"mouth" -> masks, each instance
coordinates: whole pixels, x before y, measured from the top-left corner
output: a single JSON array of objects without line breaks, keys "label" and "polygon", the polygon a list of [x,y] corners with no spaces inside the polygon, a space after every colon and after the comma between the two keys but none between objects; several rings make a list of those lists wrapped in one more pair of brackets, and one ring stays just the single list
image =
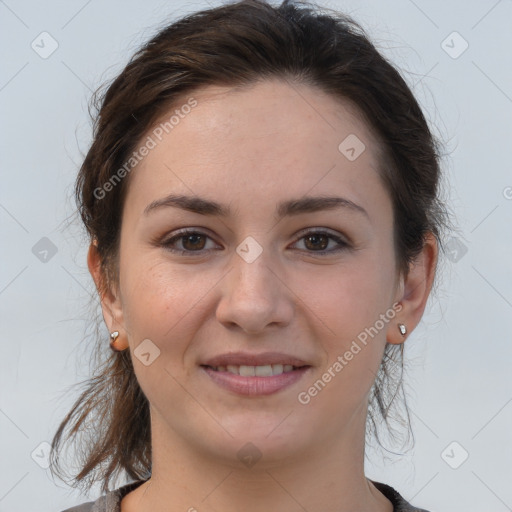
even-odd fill
[{"label": "mouth", "polygon": [[252,397],[265,396],[277,393],[298,383],[312,368],[310,365],[297,366],[286,364],[274,364],[270,365],[248,366],[250,365],[222,365],[218,366],[206,365],[199,365],[209,379],[209,382],[214,384],[224,391],[228,391],[232,394],[239,396]]},{"label": "mouth", "polygon": [[220,372],[229,373],[244,377],[270,377],[311,367],[308,365],[295,366],[290,364],[269,364],[267,365],[260,365],[256,366],[246,365],[221,365],[217,366],[205,365],[200,365],[204,368],[207,368],[215,372]]}]

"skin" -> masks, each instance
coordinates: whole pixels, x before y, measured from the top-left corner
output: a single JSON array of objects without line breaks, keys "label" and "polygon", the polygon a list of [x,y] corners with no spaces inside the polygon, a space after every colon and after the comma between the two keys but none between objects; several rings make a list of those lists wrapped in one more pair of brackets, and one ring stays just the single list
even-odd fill
[{"label": "skin", "polygon": [[[121,500],[122,512],[159,510],[238,511],[338,511],[393,512],[392,504],[364,475],[364,434],[369,392],[377,373],[386,343],[404,343],[396,324],[405,323],[409,335],[421,319],[434,277],[438,246],[431,235],[405,280],[396,273],[392,239],[393,219],[391,200],[378,175],[378,143],[355,109],[310,86],[291,84],[275,79],[240,90],[211,85],[192,94],[199,104],[133,169],[123,212],[119,261],[119,280],[101,298],[105,322],[110,331],[120,331],[116,346],[130,349],[136,376],[150,403],[153,458],[152,478]],[[279,351],[300,357],[313,367],[299,382],[270,396],[240,397],[216,385],[198,366],[207,358],[235,350],[256,352]],[[362,332],[399,302],[402,308],[306,406],[296,396],[314,384]],[[279,202],[308,195],[337,195],[363,206],[369,217],[345,208],[306,213],[277,220],[275,209]],[[206,216],[167,206],[144,215],[146,205],[171,193],[205,197],[234,209],[231,217]],[[350,247],[323,257],[314,251],[337,248],[335,240],[321,238],[319,250],[300,231],[324,229],[347,240]],[[174,254],[160,244],[187,226],[207,235],[191,243],[179,238],[173,246],[193,255]],[[337,148],[349,134],[355,134],[367,147],[358,158],[350,162]],[[263,252],[251,264],[238,255],[235,248],[249,235],[259,243]],[[147,367],[132,353],[143,339],[150,339],[161,354]],[[236,453],[250,441],[263,455],[250,469],[239,460]],[[98,286],[104,276],[94,244],[89,247],[88,266]]]}]

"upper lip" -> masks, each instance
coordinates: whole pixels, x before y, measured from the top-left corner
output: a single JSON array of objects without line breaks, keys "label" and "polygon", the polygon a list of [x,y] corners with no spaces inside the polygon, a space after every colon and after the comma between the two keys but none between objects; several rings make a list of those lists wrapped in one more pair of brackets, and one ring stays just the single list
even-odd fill
[{"label": "upper lip", "polygon": [[252,366],[258,366],[278,364],[286,365],[286,364],[299,367],[304,366],[309,366],[304,360],[287,354],[275,352],[268,352],[257,354],[253,354],[245,352],[232,352],[216,356],[206,361],[202,365],[215,367],[220,366],[234,365],[237,366],[243,365]]}]

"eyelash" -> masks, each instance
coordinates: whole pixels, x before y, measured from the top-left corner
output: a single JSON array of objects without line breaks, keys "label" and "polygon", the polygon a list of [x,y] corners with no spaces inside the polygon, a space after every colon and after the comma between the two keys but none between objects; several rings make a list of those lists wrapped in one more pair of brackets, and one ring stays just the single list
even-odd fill
[{"label": "eyelash", "polygon": [[[191,235],[195,235],[204,236],[211,239],[207,234],[193,229],[188,229],[177,232],[177,234],[168,239],[161,242],[160,245],[166,249],[174,253],[179,253],[180,255],[193,256],[202,256],[206,252],[211,252],[213,249],[204,249],[197,251],[184,250],[172,248],[171,245],[177,241]],[[311,254],[321,256],[328,256],[332,254],[337,253],[350,248],[350,244],[338,236],[323,230],[310,230],[302,234],[298,241],[310,235],[324,235],[339,244],[338,248],[327,250],[325,249],[321,251],[305,251]]]}]

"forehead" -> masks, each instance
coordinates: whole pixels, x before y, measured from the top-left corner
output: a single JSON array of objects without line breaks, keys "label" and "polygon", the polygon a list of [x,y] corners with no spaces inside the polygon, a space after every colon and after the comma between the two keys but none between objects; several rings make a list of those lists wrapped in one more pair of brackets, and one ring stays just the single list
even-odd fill
[{"label": "forehead", "polygon": [[[277,195],[299,197],[311,191],[324,194],[338,188],[355,201],[370,203],[379,199],[375,195],[383,192],[378,173],[378,142],[356,108],[348,102],[338,100],[316,88],[300,84],[291,84],[278,79],[264,81],[241,88],[218,86],[203,87],[184,97],[159,119],[144,138],[151,137],[155,145],[135,168],[130,178],[129,196],[131,204],[141,212],[149,202],[171,192],[211,196],[223,203],[232,203],[236,192],[237,200],[265,206],[265,202]],[[190,108],[183,105],[195,105]]]},{"label": "forehead", "polygon": [[[273,135],[294,137],[298,140],[309,139],[313,142],[323,142],[322,147],[326,147],[349,133],[357,134],[377,149],[378,144],[376,138],[357,107],[347,100],[335,97],[324,92],[317,87],[285,81],[284,79],[274,78],[238,87],[212,85],[200,88],[177,102],[173,110],[180,111],[192,95],[197,104],[189,114],[182,116],[178,124],[172,130],[176,136],[177,132],[186,132],[186,136],[209,136],[221,131],[231,141],[243,139],[246,145],[258,146],[260,141],[266,142],[273,139]],[[168,112],[163,114],[157,125],[164,123],[170,117]],[[298,152],[301,148],[296,147],[294,151]],[[171,133],[164,133],[164,138]]]}]

